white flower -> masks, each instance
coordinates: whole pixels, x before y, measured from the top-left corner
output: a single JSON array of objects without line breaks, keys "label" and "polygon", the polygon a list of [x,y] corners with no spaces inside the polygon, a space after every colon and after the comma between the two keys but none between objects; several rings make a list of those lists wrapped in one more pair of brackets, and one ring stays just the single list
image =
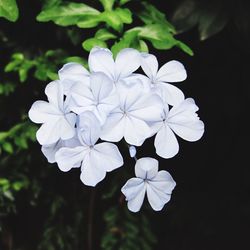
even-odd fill
[{"label": "white flower", "polygon": [[165,64],[158,70],[158,63],[157,59],[154,55],[145,53],[141,53],[141,66],[146,75],[149,77],[154,87],[162,89],[166,92],[167,100],[168,104],[173,106],[178,104],[184,100],[184,95],[181,90],[174,86],[168,83],[177,82],[184,81],[187,76],[186,71],[183,65],[179,62],[174,60],[169,62]]},{"label": "white flower", "polygon": [[63,86],[64,94],[67,95],[70,93],[70,90],[72,86],[76,83],[81,83],[84,85],[89,86],[89,73],[81,64],[75,63],[67,63],[58,71],[58,75],[61,82]]},{"label": "white flower", "polygon": [[199,140],[202,136],[204,132],[204,123],[200,119],[196,113],[199,109],[192,98],[188,98],[178,105],[171,108],[169,112],[168,107],[165,101],[164,115],[162,121],[156,125],[158,131],[155,140],[154,144],[156,149],[156,153],[160,156],[164,158],[170,158],[174,156],[178,153],[179,149],[179,145],[177,139],[175,135],[176,134],[183,139],[191,142]]},{"label": "white flower", "polygon": [[152,135],[152,131],[149,125],[150,124],[161,120],[161,116],[163,111],[163,106],[161,98],[157,95],[150,93],[145,93],[143,90],[143,84],[139,81],[135,81],[134,84],[127,85],[125,84],[117,84],[117,92],[119,96],[120,102],[120,106],[112,111],[107,118],[106,122],[103,127],[103,130],[101,135],[101,139],[114,142],[118,142],[124,137],[127,143],[132,145],[139,146],[143,144],[144,140]]},{"label": "white flower", "polygon": [[60,139],[65,140],[72,138],[75,134],[75,127],[76,115],[70,112],[68,104],[66,99],[64,103],[63,87],[59,81],[53,81],[46,86],[45,93],[47,96],[49,102],[43,101],[37,101],[34,103],[29,111],[29,117],[33,122],[38,123],[42,125],[37,132],[36,135],[38,142],[42,145],[47,145],[55,143]]},{"label": "white flower", "polygon": [[91,111],[86,111],[79,116],[78,127],[78,137],[80,141],[81,145],[73,148],[65,147],[59,149],[55,156],[56,161],[59,167],[63,171],[68,171],[72,168],[77,166],[81,166],[81,181],[86,185],[90,186],[94,186],[102,180],[103,180],[107,172],[113,171],[115,169],[123,165],[123,159],[116,145],[109,143],[104,142],[102,143],[96,144],[101,130],[99,121]]},{"label": "white flower", "polygon": [[176,185],[176,183],[168,172],[163,170],[158,172],[158,162],[156,159],[147,157],[137,160],[135,167],[135,173],[136,177],[128,180],[121,190],[124,195],[125,195],[128,202],[128,209],[133,212],[138,212],[142,206],[145,195],[146,192],[147,198],[152,208],[156,211],[160,211],[166,203],[170,201],[172,191]]},{"label": "white flower", "polygon": [[114,87],[114,85],[111,79],[107,77],[104,73],[92,73],[90,77],[90,85],[88,86],[84,85],[80,83],[74,85],[71,90],[71,97],[73,102],[71,106],[71,110],[76,113],[80,114],[85,111],[92,111],[98,118],[102,124],[104,123],[108,114],[119,105],[119,99]]},{"label": "white flower", "polygon": [[90,51],[88,62],[89,66],[91,72],[102,72],[106,74],[115,83],[116,83],[125,78],[129,76],[140,67],[140,54],[137,50],[129,48],[124,49],[119,52],[115,60],[114,61],[112,53],[110,50],[96,47]]}]

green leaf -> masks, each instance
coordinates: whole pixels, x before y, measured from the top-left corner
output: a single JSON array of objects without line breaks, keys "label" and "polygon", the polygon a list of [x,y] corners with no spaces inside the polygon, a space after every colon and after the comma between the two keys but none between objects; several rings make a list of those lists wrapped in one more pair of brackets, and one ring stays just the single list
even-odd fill
[{"label": "green leaf", "polygon": [[139,44],[140,48],[139,50],[142,52],[149,52],[149,50],[147,44],[146,45],[145,41],[141,40],[139,40]]},{"label": "green leaf", "polygon": [[86,40],[82,43],[82,46],[86,51],[90,51],[94,46],[98,46],[101,47],[106,48],[107,46],[105,42],[96,38],[90,38]]},{"label": "green leaf", "polygon": [[97,10],[85,4],[81,3],[76,3],[70,2],[72,3],[66,3],[59,6],[55,6],[51,8],[43,10],[37,17],[37,21],[43,22],[52,21],[58,25],[64,26],[75,25],[81,22],[81,26],[84,26],[84,23],[90,25],[88,22],[90,20],[94,17],[100,14],[101,13]]},{"label": "green leaf", "polygon": [[3,17],[10,21],[14,22],[18,19],[19,15],[19,12],[18,7],[16,1],[17,0],[0,0],[0,17]]},{"label": "green leaf", "polygon": [[194,54],[194,53],[190,47],[184,43],[180,41],[177,41],[176,46],[178,47],[188,54],[188,55],[193,56]]},{"label": "green leaf", "polygon": [[115,11],[123,23],[130,24],[131,24],[133,20],[132,19],[132,15],[131,11],[127,8],[116,8]]},{"label": "green leaf", "polygon": [[124,5],[130,1],[132,0],[120,0],[120,4],[121,6]]},{"label": "green leaf", "polygon": [[115,0],[100,0],[100,1],[102,4],[104,8],[104,10],[109,10],[107,11],[112,10]]},{"label": "green leaf", "polygon": [[113,11],[104,11],[100,16],[101,20],[105,22],[111,27],[115,30],[119,32],[121,32],[123,28],[123,23],[117,12]]},{"label": "green leaf", "polygon": [[98,16],[96,16],[92,15],[94,16],[82,18],[81,21],[77,22],[77,26],[80,28],[92,28],[97,26],[101,21],[100,16],[96,15]]},{"label": "green leaf", "polygon": [[116,42],[111,48],[111,50],[115,58],[119,51],[125,48],[131,47],[135,48],[136,47],[131,45],[133,44],[133,45],[135,44],[135,40],[138,39],[137,36],[139,31],[137,30],[130,30],[126,32],[125,31],[124,35],[119,42]]},{"label": "green leaf", "polygon": [[7,153],[12,154],[14,151],[12,144],[8,142],[4,142],[2,145],[3,148]]},{"label": "green leaf", "polygon": [[166,26],[161,24],[149,24],[151,25],[147,25],[141,28],[141,30],[139,33],[139,37],[149,40],[156,49],[169,49],[176,45],[176,41],[172,34],[171,34]]},{"label": "green leaf", "polygon": [[110,32],[106,29],[101,29],[97,31],[95,35],[95,39],[96,38],[100,40],[104,41],[117,38],[117,36]]}]

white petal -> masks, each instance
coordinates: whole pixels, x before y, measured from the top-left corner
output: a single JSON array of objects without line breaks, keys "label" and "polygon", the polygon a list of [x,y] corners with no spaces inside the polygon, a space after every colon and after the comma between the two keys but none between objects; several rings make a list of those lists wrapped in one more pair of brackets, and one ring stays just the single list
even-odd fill
[{"label": "white petal", "polygon": [[166,83],[159,83],[154,87],[159,88],[160,88],[160,91],[163,91],[162,96],[164,103],[166,103],[173,106],[179,105],[184,99],[185,98],[183,92],[178,88],[173,85]]},{"label": "white petal", "polygon": [[100,122],[92,112],[88,111],[86,111],[78,116],[78,136],[80,140],[82,143],[87,145],[92,146],[96,143],[100,136],[101,130]]},{"label": "white petal", "polygon": [[99,72],[97,73],[95,73],[91,74],[90,78],[91,84],[91,89],[96,101],[99,101],[106,98],[112,91],[114,86],[112,80],[103,73]]},{"label": "white petal", "polygon": [[57,108],[62,111],[63,111],[63,102],[64,98],[63,91],[63,87],[60,81],[58,80],[51,82],[46,86],[45,90],[45,94],[47,95],[49,102],[55,106]]},{"label": "white petal", "polygon": [[74,127],[76,120],[76,115],[72,113],[68,113],[63,119],[60,119],[60,137],[61,139],[66,140],[72,138],[75,134],[75,127]]},{"label": "white petal", "polygon": [[164,123],[163,125],[156,135],[154,143],[154,145],[156,149],[156,153],[160,156],[167,159],[168,158],[174,157],[178,152],[179,150],[179,145],[177,140],[176,137],[173,132],[169,127],[168,125]]},{"label": "white petal", "polygon": [[198,108],[194,102],[194,100],[190,98],[189,98],[184,101],[178,106],[177,107],[173,107],[169,112],[167,122],[171,129],[179,136],[185,140],[190,141],[195,141],[199,140],[202,136],[204,132],[204,124],[199,118],[196,112]]},{"label": "white petal", "polygon": [[49,145],[43,145],[41,149],[42,153],[44,154],[47,159],[49,163],[53,163],[56,162],[55,157],[56,152],[61,148],[64,144],[62,140],[59,140],[59,141],[53,144]]},{"label": "white petal", "polygon": [[88,147],[80,146],[73,148],[68,148],[64,147],[58,150],[55,156],[56,161],[60,170],[66,172],[73,168],[78,167],[80,167],[81,163],[85,157],[88,152]]},{"label": "white petal", "polygon": [[155,211],[159,211],[162,210],[162,209],[166,203],[170,200],[171,196],[171,195],[165,193],[161,190],[159,190],[153,186],[149,184],[147,184],[147,197],[149,202],[151,206]]},{"label": "white petal", "polygon": [[117,168],[121,167],[123,164],[123,159],[120,153],[118,147],[114,144],[105,142],[103,143],[96,144],[91,152],[91,156],[96,165],[100,166],[101,169],[102,167],[105,171],[109,172],[112,171]]},{"label": "white petal", "polygon": [[182,63],[174,60],[163,65],[159,70],[157,74],[157,81],[170,82],[178,82],[183,81],[185,80],[187,76],[186,71]]},{"label": "white petal", "polygon": [[98,48],[93,48],[90,52],[88,61],[89,67],[91,72],[102,72],[104,73],[112,79],[114,79],[115,73],[115,64],[113,58],[112,52],[106,49]]},{"label": "white petal", "polygon": [[147,196],[150,204],[153,209],[157,211],[161,210],[166,203],[170,200],[172,191],[175,188],[176,184],[171,175],[166,171],[163,170],[158,172],[156,176],[150,181],[148,182],[147,187]]},{"label": "white petal", "polygon": [[137,146],[141,146],[145,140],[146,139],[151,136],[151,130],[147,123],[142,120],[136,118],[131,116],[126,116],[125,118],[124,137],[127,143]]},{"label": "white petal", "polygon": [[139,68],[141,63],[140,60],[140,54],[137,50],[129,48],[128,48],[121,50],[117,55],[115,62],[115,68],[116,76],[116,80],[121,79],[128,76],[138,69]]},{"label": "white petal", "polygon": [[102,130],[100,138],[103,140],[114,142],[118,142],[119,141],[123,138],[124,134],[124,130],[126,121],[122,113],[111,113],[108,117],[106,121],[106,122],[102,128]]},{"label": "white petal", "polygon": [[143,180],[138,178],[130,178],[122,188],[121,190],[124,195],[126,196],[126,200],[128,201],[128,209],[133,212],[138,212],[142,206],[145,195],[146,188]]},{"label": "white petal", "polygon": [[93,155],[91,151],[84,159],[81,170],[82,170],[80,177],[81,181],[86,185],[91,186],[95,186],[106,177],[106,172],[104,168],[103,169],[97,161],[96,163],[96,159]]},{"label": "white petal", "polygon": [[81,145],[79,141],[76,136],[72,138],[67,140],[63,140],[59,139],[56,143],[48,145],[43,145],[41,149],[43,154],[44,154],[47,159],[49,163],[53,163],[57,160],[55,160],[55,155],[60,148],[65,147],[73,148]]},{"label": "white petal", "polygon": [[29,117],[33,122],[38,123],[43,123],[50,120],[55,118],[55,116],[62,115],[62,112],[57,109],[56,107],[49,103],[44,101],[36,101],[32,106],[28,113]]},{"label": "white petal", "polygon": [[83,78],[89,75],[88,69],[87,71],[81,64],[72,62],[73,63],[68,63],[66,64],[58,71],[59,79],[62,80],[66,79],[78,82],[82,80],[82,78]]},{"label": "white petal", "polygon": [[171,194],[173,189],[175,188],[176,184],[176,183],[173,179],[169,172],[165,171],[166,170],[162,170],[157,173],[157,175],[151,180],[150,181],[150,185],[152,185],[156,187],[156,188],[165,192],[169,194]]},{"label": "white petal", "polygon": [[135,169],[135,173],[136,177],[146,180],[149,180],[155,177],[158,171],[158,162],[156,159],[149,157],[143,157],[145,158],[140,158],[140,159],[136,161]]},{"label": "white petal", "polygon": [[64,94],[68,95],[71,88],[76,82],[80,82],[85,85],[88,86],[89,86],[89,73],[81,64],[75,63],[67,63],[59,70],[58,74],[60,79],[63,86]]},{"label": "white petal", "polygon": [[145,74],[153,81],[155,78],[157,74],[158,68],[158,63],[157,59],[154,55],[146,53],[141,53],[141,66]]},{"label": "white petal", "polygon": [[48,122],[44,123],[38,130],[36,134],[37,139],[40,144],[43,145],[47,144],[47,145],[55,143],[59,140],[61,135],[60,132],[60,122],[61,118],[59,117],[55,117]]},{"label": "white petal", "polygon": [[163,112],[163,103],[160,97],[157,95],[147,94],[145,94],[139,98],[130,106],[128,110],[129,114],[130,115],[137,118],[147,122],[156,122],[161,120]]}]

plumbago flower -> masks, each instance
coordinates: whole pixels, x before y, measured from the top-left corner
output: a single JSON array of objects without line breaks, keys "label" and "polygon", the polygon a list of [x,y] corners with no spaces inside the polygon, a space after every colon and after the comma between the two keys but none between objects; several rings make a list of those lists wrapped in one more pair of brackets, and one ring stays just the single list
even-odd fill
[{"label": "plumbago flower", "polygon": [[147,198],[152,208],[156,211],[161,210],[166,203],[170,200],[172,191],[176,185],[176,183],[168,172],[163,170],[158,172],[158,162],[156,159],[147,157],[137,160],[135,167],[135,173],[136,177],[129,179],[126,184],[122,187],[121,192],[125,195],[128,202],[128,208],[133,212],[138,212],[142,205],[146,193],[147,194]]},{"label": "plumbago flower", "polygon": [[184,100],[184,95],[182,91],[176,87],[168,83],[176,82],[180,82],[185,80],[187,76],[186,71],[183,65],[179,62],[174,60],[166,63],[158,70],[158,63],[157,58],[153,55],[145,53],[141,53],[141,66],[146,75],[148,76],[151,82],[156,89],[160,89],[165,92],[166,97],[168,105],[176,105]]},{"label": "plumbago flower", "polygon": [[[179,150],[179,145],[176,135],[187,141],[195,141],[200,139],[204,132],[204,125],[197,115],[198,108],[192,98],[185,98],[181,90],[169,83],[181,82],[186,79],[186,72],[184,67],[180,62],[172,61],[165,64],[159,69],[158,62],[155,56],[129,48],[121,50],[114,59],[111,50],[96,47],[91,50],[88,60],[89,71],[81,65],[76,63],[66,63],[58,73],[59,79],[48,84],[45,90],[48,101],[36,101],[32,106],[29,112],[29,117],[33,122],[42,124],[36,134],[38,142],[42,145],[42,152],[50,163],[56,163],[61,171],[66,172],[74,168],[79,168],[81,172],[80,179],[85,185],[95,186],[104,179],[107,173],[123,166],[123,158],[118,148],[114,143],[124,139],[127,144],[130,156],[135,159],[135,177],[128,180],[121,190],[128,202],[128,208],[133,212],[139,212],[146,194],[151,207],[156,211],[160,211],[170,199],[172,191],[176,184],[170,174],[164,170],[158,171],[159,165],[158,161],[152,158],[145,157],[138,160],[136,156],[137,148],[143,144],[146,139],[156,135],[154,143],[157,155],[166,159],[175,156]],[[140,66],[146,75],[136,72]]]}]

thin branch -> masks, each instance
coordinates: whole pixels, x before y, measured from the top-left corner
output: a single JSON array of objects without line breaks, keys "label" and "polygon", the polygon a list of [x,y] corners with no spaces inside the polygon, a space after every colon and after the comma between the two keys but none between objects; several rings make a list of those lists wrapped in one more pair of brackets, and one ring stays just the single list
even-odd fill
[{"label": "thin branch", "polygon": [[88,250],[92,250],[93,248],[93,224],[94,208],[95,198],[95,194],[96,192],[94,187],[91,191],[90,196],[89,206],[88,217]]}]

